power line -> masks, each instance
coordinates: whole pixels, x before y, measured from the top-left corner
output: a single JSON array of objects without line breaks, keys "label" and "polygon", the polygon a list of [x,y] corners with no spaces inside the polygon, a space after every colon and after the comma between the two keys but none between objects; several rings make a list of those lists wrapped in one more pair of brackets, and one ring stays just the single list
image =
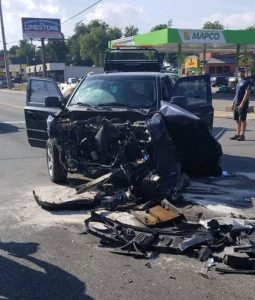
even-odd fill
[{"label": "power line", "polygon": [[[6,42],[6,45],[11,44],[16,44],[20,42],[20,40],[16,40],[18,41]],[[0,40],[0,43],[2,43],[4,42]]]},{"label": "power line", "polygon": [[[62,22],[61,24],[63,24],[69,21],[79,15],[88,10],[99,3],[103,1],[104,0],[100,0],[98,1],[86,8],[80,12],[76,14],[70,18]],[[12,42],[6,42],[6,44],[15,44],[21,41],[14,41]],[[0,42],[2,42],[1,40]]]},{"label": "power line", "polygon": [[80,12],[68,19],[62,22],[61,24],[63,24],[69,21],[77,16],[81,14],[87,10],[88,10],[99,3],[103,1],[104,0],[100,0],[96,2],[90,6],[86,8]]}]

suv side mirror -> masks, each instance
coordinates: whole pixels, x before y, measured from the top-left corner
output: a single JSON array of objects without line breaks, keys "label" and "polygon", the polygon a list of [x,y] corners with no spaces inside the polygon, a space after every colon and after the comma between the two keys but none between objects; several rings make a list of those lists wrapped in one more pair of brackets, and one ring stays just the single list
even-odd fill
[{"label": "suv side mirror", "polygon": [[188,104],[187,98],[184,96],[174,96],[173,98],[172,96],[170,103],[176,104],[177,105],[183,108],[185,108]]},{"label": "suv side mirror", "polygon": [[52,107],[63,108],[64,105],[63,104],[59,99],[58,97],[54,96],[48,96],[50,97],[46,97],[45,100],[45,106],[48,107]]}]

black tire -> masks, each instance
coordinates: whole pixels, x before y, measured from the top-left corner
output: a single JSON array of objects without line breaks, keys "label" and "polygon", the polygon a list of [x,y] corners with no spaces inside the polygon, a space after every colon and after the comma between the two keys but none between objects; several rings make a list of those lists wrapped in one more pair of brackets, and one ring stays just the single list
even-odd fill
[{"label": "black tire", "polygon": [[48,173],[51,180],[55,183],[62,183],[66,182],[67,178],[67,172],[64,168],[60,162],[59,157],[59,153],[58,149],[56,145],[56,141],[53,139],[48,139],[46,146],[46,153],[47,163]]}]

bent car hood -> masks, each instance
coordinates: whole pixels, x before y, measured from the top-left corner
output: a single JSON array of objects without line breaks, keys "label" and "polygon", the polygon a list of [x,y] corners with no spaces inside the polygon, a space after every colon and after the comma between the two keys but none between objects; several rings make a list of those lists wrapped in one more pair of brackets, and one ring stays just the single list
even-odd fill
[{"label": "bent car hood", "polygon": [[188,174],[200,176],[216,176],[221,175],[222,171],[220,162],[222,154],[222,148],[218,141],[214,138],[205,124],[197,117],[184,109],[181,108],[176,105],[161,101],[161,109],[159,111],[164,117],[166,129],[174,142],[180,156],[182,167]]}]

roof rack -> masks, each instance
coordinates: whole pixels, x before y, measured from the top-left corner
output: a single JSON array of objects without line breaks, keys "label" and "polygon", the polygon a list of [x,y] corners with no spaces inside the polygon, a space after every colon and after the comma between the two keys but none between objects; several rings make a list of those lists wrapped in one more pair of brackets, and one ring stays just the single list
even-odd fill
[{"label": "roof rack", "polygon": [[160,59],[159,54],[157,50],[148,45],[132,46],[134,45],[114,45],[114,49],[109,49],[106,55],[104,70],[106,72],[120,72],[118,71],[125,72],[160,72],[161,67],[160,64]]},{"label": "roof rack", "polygon": [[[130,49],[144,49],[153,48],[153,45],[128,45],[117,44],[114,44],[113,43],[112,48],[125,49],[123,48]],[[157,51],[156,48],[155,50]]]}]

